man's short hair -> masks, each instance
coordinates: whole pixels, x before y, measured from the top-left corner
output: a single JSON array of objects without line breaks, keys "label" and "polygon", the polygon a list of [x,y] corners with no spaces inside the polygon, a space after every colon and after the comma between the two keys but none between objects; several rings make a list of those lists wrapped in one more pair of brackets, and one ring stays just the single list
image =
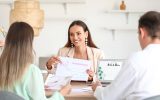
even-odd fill
[{"label": "man's short hair", "polygon": [[160,38],[160,13],[155,11],[149,11],[147,12],[143,15],[141,16],[139,20],[139,24],[138,28],[145,28],[147,30],[148,34],[151,38]]}]

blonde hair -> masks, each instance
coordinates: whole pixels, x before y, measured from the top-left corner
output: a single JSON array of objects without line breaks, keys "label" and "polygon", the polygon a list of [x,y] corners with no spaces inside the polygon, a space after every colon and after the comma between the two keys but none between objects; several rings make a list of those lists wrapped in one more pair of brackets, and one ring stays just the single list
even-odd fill
[{"label": "blonde hair", "polygon": [[34,34],[32,27],[28,24],[24,22],[14,22],[10,27],[7,35],[6,38],[4,49],[1,55],[0,60],[0,90],[12,90],[14,85],[21,80],[24,75],[24,73],[29,64],[33,63],[33,49],[32,44],[34,35],[33,37],[33,33]]}]

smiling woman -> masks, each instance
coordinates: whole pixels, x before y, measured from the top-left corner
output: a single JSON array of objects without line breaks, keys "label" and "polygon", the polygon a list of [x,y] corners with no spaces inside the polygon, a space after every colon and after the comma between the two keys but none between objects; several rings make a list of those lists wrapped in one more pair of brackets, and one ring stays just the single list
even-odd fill
[{"label": "smiling woman", "polygon": [[56,56],[54,56],[49,59],[46,65],[47,65],[47,67],[50,71],[57,63],[61,62],[59,58],[59,56],[66,57],[76,58],[80,59],[89,60],[92,62],[92,66],[85,72],[87,72],[89,76],[89,80],[93,80],[93,77],[96,71],[97,67],[97,61],[104,58],[104,53],[99,49],[97,47],[92,40],[92,38],[89,29],[86,24],[82,21],[80,20],[76,20],[71,23],[68,30],[68,40],[64,47],[60,49],[59,48],[58,55]]}]

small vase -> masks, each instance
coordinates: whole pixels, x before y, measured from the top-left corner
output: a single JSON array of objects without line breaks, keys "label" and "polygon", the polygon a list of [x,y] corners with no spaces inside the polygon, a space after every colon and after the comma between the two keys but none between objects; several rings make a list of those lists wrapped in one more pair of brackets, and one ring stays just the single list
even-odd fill
[{"label": "small vase", "polygon": [[126,6],[124,0],[122,0],[121,4],[120,5],[120,10],[126,10]]}]

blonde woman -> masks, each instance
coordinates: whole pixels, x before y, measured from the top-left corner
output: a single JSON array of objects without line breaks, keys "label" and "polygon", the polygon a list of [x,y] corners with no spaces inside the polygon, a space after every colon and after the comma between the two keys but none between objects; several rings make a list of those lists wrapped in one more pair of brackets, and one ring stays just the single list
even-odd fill
[{"label": "blonde woman", "polygon": [[[48,100],[46,99],[53,100],[64,100],[64,98],[59,92],[55,92],[50,98],[46,98],[44,88],[43,78],[41,72],[39,68],[33,64],[33,59],[34,59],[32,42],[33,42],[34,34],[33,30],[31,26],[24,22],[14,22],[10,27],[7,35],[6,38],[4,49],[0,58],[0,90],[10,91],[15,93],[22,97],[26,100]],[[60,91],[63,93],[65,91],[67,91],[67,89],[65,89]]]}]

